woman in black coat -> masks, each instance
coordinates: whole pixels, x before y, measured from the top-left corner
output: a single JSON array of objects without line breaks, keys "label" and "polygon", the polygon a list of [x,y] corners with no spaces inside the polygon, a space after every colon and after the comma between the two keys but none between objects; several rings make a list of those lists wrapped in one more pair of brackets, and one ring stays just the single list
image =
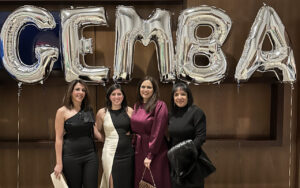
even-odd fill
[{"label": "woman in black coat", "polygon": [[[168,154],[171,166],[171,172],[172,188],[204,188],[204,177],[207,176],[203,174],[203,170],[199,161],[199,156],[202,152],[201,145],[205,142],[206,138],[206,118],[204,112],[200,108],[193,104],[193,97],[191,91],[186,84],[182,83],[176,83],[173,88],[172,92],[171,103],[171,110],[169,119],[169,123],[168,132],[170,139],[171,150],[177,147],[184,147],[184,149],[180,148],[174,156],[173,152],[173,159],[170,155],[170,151]],[[187,148],[187,152],[183,153],[181,152]],[[190,140],[190,143],[183,143],[189,140]],[[179,162],[181,163],[175,162],[173,160],[181,161]]]}]

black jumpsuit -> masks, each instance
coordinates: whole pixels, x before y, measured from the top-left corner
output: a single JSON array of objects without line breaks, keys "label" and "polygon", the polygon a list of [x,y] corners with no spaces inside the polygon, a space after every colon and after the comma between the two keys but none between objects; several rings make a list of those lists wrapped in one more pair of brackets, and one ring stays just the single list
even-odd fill
[{"label": "black jumpsuit", "polygon": [[93,113],[92,111],[84,111],[82,110],[76,114],[65,121],[64,126],[65,132],[63,144],[62,158],[63,162],[63,172],[65,176],[67,183],[70,188],[82,188],[82,186],[85,188],[96,188],[98,183],[98,168],[99,164],[97,152],[93,139],[93,127],[95,123]]}]

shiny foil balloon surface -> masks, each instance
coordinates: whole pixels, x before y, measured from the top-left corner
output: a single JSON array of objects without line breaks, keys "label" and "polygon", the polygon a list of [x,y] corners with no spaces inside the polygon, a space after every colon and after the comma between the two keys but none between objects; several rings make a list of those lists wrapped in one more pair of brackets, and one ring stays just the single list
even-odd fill
[{"label": "shiny foil balloon surface", "polygon": [[3,25],[1,32],[2,58],[3,64],[6,70],[18,81],[25,83],[31,83],[42,82],[48,76],[52,69],[54,63],[58,57],[58,49],[47,45],[39,46],[35,46],[35,53],[38,61],[31,65],[27,65],[23,63],[19,55],[19,37],[22,29],[28,25],[33,25],[40,29],[51,29],[55,28],[56,24],[54,19],[52,15],[46,10],[42,8],[33,6],[22,6],[10,14]]},{"label": "shiny foil balloon surface", "polygon": [[103,7],[95,8],[83,8],[67,9],[61,10],[61,35],[62,45],[63,63],[66,81],[70,82],[76,79],[80,79],[92,83],[103,84],[108,81],[109,72],[109,68],[102,66],[89,66],[85,63],[84,56],[85,54],[93,52],[92,43],[92,39],[85,39],[83,36],[83,28],[91,26],[107,26],[105,11]]},{"label": "shiny foil balloon surface", "polygon": [[[227,66],[226,58],[221,49],[221,47],[225,40],[231,28],[232,23],[230,17],[223,11],[214,7],[204,6],[192,8],[183,11],[178,19],[178,27],[176,37],[177,37],[176,52],[176,69],[177,77],[183,81],[190,82],[197,84],[202,83],[214,83],[219,81],[224,78]],[[207,37],[203,38],[196,36],[196,30],[201,26],[211,27],[212,33]],[[195,59],[196,55],[206,56],[209,61],[208,66],[200,66],[196,64]]]},{"label": "shiny foil balloon surface", "polygon": [[156,51],[158,64],[158,68],[161,82],[167,82],[171,81],[175,79],[174,52],[171,29],[170,13],[168,11],[157,9],[149,16],[149,19],[145,20],[141,19],[133,7],[122,6],[118,6],[116,13],[116,30],[114,70],[113,78],[115,82],[130,82],[134,64],[133,61],[134,45],[136,40],[140,40],[146,47],[152,40],[156,47]]},{"label": "shiny foil balloon surface", "polygon": [[[243,81],[247,81],[252,75],[256,70],[262,72],[271,71],[275,73],[277,78],[281,81],[291,83],[296,81],[296,68],[293,51],[290,45],[290,41],[283,25],[278,15],[273,8],[267,6],[263,6],[259,11],[252,26],[250,33],[246,41],[242,55],[240,59],[236,68],[235,74],[235,78],[238,82]],[[267,35],[270,40],[272,46],[272,50],[268,51],[263,51],[262,48],[264,40]]]}]

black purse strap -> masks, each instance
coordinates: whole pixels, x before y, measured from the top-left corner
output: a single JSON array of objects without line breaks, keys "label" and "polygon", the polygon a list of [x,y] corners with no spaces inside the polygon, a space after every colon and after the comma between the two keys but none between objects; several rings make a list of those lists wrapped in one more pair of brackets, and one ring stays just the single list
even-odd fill
[{"label": "black purse strap", "polygon": [[150,173],[151,179],[152,177],[153,186],[156,187],[154,179],[151,171],[149,167],[149,169],[145,167],[143,173],[141,180],[142,179],[143,180],[146,169],[148,169]]}]

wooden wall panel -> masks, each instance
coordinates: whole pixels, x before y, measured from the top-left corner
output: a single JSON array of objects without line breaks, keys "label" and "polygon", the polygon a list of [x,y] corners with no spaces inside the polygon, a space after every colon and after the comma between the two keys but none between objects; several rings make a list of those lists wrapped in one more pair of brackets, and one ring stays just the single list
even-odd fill
[{"label": "wooden wall panel", "polygon": [[13,187],[17,187],[18,171],[17,169],[18,165],[17,150],[17,144],[15,143],[5,144],[5,146],[2,142],[0,145],[0,164],[1,168],[0,173],[0,188],[6,188]]},{"label": "wooden wall panel", "polygon": [[[216,173],[211,176],[207,179],[207,187],[224,187],[222,188],[238,187],[287,187],[288,183],[288,169],[284,169],[288,164],[288,160],[285,160],[285,154],[278,155],[278,148],[272,148],[272,149],[264,147],[259,148],[255,147],[227,147],[225,148],[218,148],[217,152],[210,153],[211,158],[215,160],[218,168]],[[277,176],[273,173],[277,168],[284,170],[281,172],[277,172]],[[213,150],[206,147],[208,151]]]},{"label": "wooden wall panel", "polygon": [[50,143],[46,143],[42,145],[29,143],[24,143],[26,144],[21,144],[20,151],[20,180],[19,185],[20,187],[29,188],[52,187],[52,183],[50,177],[50,172],[52,172],[55,165],[55,156],[54,145]]},{"label": "wooden wall panel", "polygon": [[[62,99],[67,85],[62,78],[58,79],[49,78],[43,85],[23,85],[20,98],[20,107],[19,105],[20,113],[20,140],[45,140],[54,139],[55,135],[54,130],[54,124],[56,111],[62,103]],[[56,84],[51,84],[52,80],[54,80]]]},{"label": "wooden wall panel", "polygon": [[8,140],[17,139],[17,137],[18,125],[17,127],[18,120],[17,116],[18,112],[17,108],[18,104],[18,97],[17,95],[18,91],[18,87],[14,81],[15,80],[12,80],[4,79],[8,77],[7,73],[2,71],[0,74],[0,103],[2,107],[0,109],[0,129],[1,127],[0,136],[0,140]]},{"label": "wooden wall panel", "polygon": [[210,138],[250,139],[250,138],[254,139],[263,138],[268,139],[270,136],[270,119],[271,95],[271,89],[269,84],[260,83],[256,84],[246,84],[238,87],[234,84],[224,83],[220,85],[200,86],[190,86],[195,96],[195,103],[201,107],[207,115],[207,131]]}]

